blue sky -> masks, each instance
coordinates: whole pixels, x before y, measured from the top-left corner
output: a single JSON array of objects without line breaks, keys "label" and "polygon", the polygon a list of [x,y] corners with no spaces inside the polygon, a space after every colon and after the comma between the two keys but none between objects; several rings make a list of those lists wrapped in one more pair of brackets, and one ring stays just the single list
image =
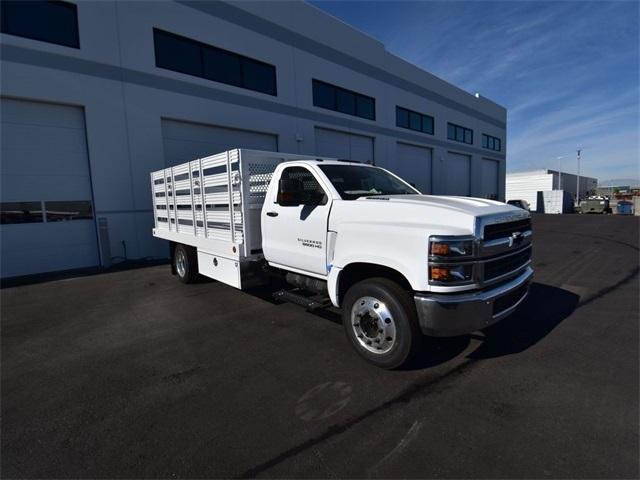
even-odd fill
[{"label": "blue sky", "polygon": [[516,1],[496,2],[474,1],[374,2],[314,1],[313,5],[381,41],[389,51],[471,93],[477,92],[508,108],[508,136],[507,169],[513,171],[540,168],[552,168],[572,172],[576,170],[576,148],[583,147],[582,172],[601,179],[640,177],[639,164],[639,1],[593,1]]}]

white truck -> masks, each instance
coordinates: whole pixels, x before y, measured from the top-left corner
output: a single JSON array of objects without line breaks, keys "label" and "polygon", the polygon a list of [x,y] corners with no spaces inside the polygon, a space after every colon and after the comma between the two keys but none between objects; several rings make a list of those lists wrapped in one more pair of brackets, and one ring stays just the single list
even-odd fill
[{"label": "white truck", "polygon": [[235,149],[151,173],[155,225],[153,236],[170,241],[172,270],[182,282],[191,283],[201,274],[240,289],[280,276],[293,288],[276,291],[275,297],[312,308],[340,307],[346,336],[361,356],[381,368],[395,368],[407,362],[418,350],[423,335],[450,336],[465,334],[487,327],[512,313],[526,297],[533,273],[531,266],[532,235],[530,213],[497,201],[474,198],[424,195],[389,171],[370,165],[303,155]]}]

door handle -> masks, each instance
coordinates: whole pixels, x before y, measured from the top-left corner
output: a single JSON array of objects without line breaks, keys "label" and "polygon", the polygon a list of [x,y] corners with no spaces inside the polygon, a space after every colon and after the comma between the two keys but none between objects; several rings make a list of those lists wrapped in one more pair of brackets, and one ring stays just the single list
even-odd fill
[{"label": "door handle", "polygon": [[278,216],[278,213],[274,211],[271,211],[266,213],[267,216],[274,217]]}]

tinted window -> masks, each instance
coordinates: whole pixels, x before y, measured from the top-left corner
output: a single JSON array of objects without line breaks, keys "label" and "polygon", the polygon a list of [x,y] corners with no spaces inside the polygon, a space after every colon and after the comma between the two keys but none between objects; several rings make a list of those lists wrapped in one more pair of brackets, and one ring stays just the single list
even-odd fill
[{"label": "tinted window", "polygon": [[[292,184],[297,185],[296,190],[300,190],[307,193],[310,199],[320,204],[327,204],[328,198],[320,184],[309,170],[303,167],[289,167],[284,169],[280,178],[283,181],[280,186],[284,183],[291,187]],[[279,189],[279,194],[282,193]]]},{"label": "tinted window", "polygon": [[469,144],[473,144],[473,130],[454,124],[448,123],[447,128],[447,139]]},{"label": "tinted window", "polygon": [[455,140],[455,126],[451,124],[448,124],[448,128],[447,131],[448,139],[453,140]]},{"label": "tinted window", "polygon": [[171,70],[196,76],[202,76],[203,70],[201,54],[200,49],[190,40],[161,31],[154,30],[154,34],[156,61],[157,66]]},{"label": "tinted window", "polygon": [[432,117],[428,116],[423,116],[422,119],[422,130],[424,133],[433,134],[434,132],[434,120]]},{"label": "tinted window", "polygon": [[270,65],[260,62],[249,60],[243,60],[243,76],[244,82],[243,87],[248,89],[270,94],[272,91],[275,95],[276,89],[275,69]]},{"label": "tinted window", "polygon": [[362,94],[323,82],[314,79],[312,82],[313,94],[313,102],[314,106],[320,107],[363,118],[375,120],[375,99]]},{"label": "tinted window", "polygon": [[77,9],[75,4],[59,1],[7,1],[3,0],[0,4],[0,12],[2,33],[10,34],[75,48],[79,48],[79,37],[78,32]]},{"label": "tinted window", "polygon": [[357,95],[357,111],[356,115],[360,117],[369,119],[374,121],[375,117],[375,103],[373,98],[368,97],[361,95]]},{"label": "tinted window", "polygon": [[277,95],[276,76],[276,70],[274,66],[254,59],[157,29],[154,29],[154,37],[156,61],[156,66],[174,71],[204,78],[226,84],[271,95]]},{"label": "tinted window", "polygon": [[501,141],[499,138],[483,134],[482,137],[482,144],[483,148],[485,148],[496,151],[501,151]]},{"label": "tinted window", "polygon": [[92,209],[90,201],[49,201],[45,203],[46,216],[47,222],[51,222],[75,220],[93,219]]},{"label": "tinted window", "polygon": [[396,125],[403,128],[409,128],[409,114],[408,110],[398,107],[396,109]]},{"label": "tinted window", "polygon": [[0,224],[6,224],[33,223],[43,222],[42,207],[41,202],[4,202],[0,204]]},{"label": "tinted window", "polygon": [[313,101],[314,105],[320,107],[329,109],[334,110],[336,109],[335,100],[335,89],[331,86],[322,82],[315,81],[314,79],[313,84]]},{"label": "tinted window", "polygon": [[356,115],[356,98],[354,93],[341,89],[336,90],[336,107],[339,112],[346,113],[352,115]]},{"label": "tinted window", "polygon": [[396,125],[403,128],[406,128],[424,133],[433,134],[434,130],[433,126],[434,124],[433,117],[406,109],[398,106],[396,108]]},{"label": "tinted window", "polygon": [[319,165],[320,168],[344,200],[353,200],[363,196],[414,194],[420,193],[384,170],[373,167],[366,167],[354,165],[337,165]]},{"label": "tinted window", "polygon": [[242,70],[241,61],[239,57],[223,50],[215,49],[203,49],[202,55],[204,75],[207,79],[237,86],[242,86]]},{"label": "tinted window", "polygon": [[419,114],[410,111],[409,120],[410,129],[415,130],[421,131],[421,118]]}]

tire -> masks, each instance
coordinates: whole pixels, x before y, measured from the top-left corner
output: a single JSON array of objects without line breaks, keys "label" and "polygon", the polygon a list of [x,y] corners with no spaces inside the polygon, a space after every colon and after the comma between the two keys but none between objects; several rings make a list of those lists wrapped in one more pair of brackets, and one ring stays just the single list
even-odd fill
[{"label": "tire", "polygon": [[179,280],[183,283],[187,284],[194,283],[198,276],[198,271],[197,256],[195,248],[181,244],[177,244],[175,249],[173,259],[175,272]]},{"label": "tire", "polygon": [[395,369],[407,363],[415,356],[422,342],[422,335],[419,329],[415,307],[409,294],[394,282],[385,278],[372,278],[354,284],[347,292],[344,299],[342,311],[342,320],[346,335],[358,354],[371,363],[383,369]]}]

